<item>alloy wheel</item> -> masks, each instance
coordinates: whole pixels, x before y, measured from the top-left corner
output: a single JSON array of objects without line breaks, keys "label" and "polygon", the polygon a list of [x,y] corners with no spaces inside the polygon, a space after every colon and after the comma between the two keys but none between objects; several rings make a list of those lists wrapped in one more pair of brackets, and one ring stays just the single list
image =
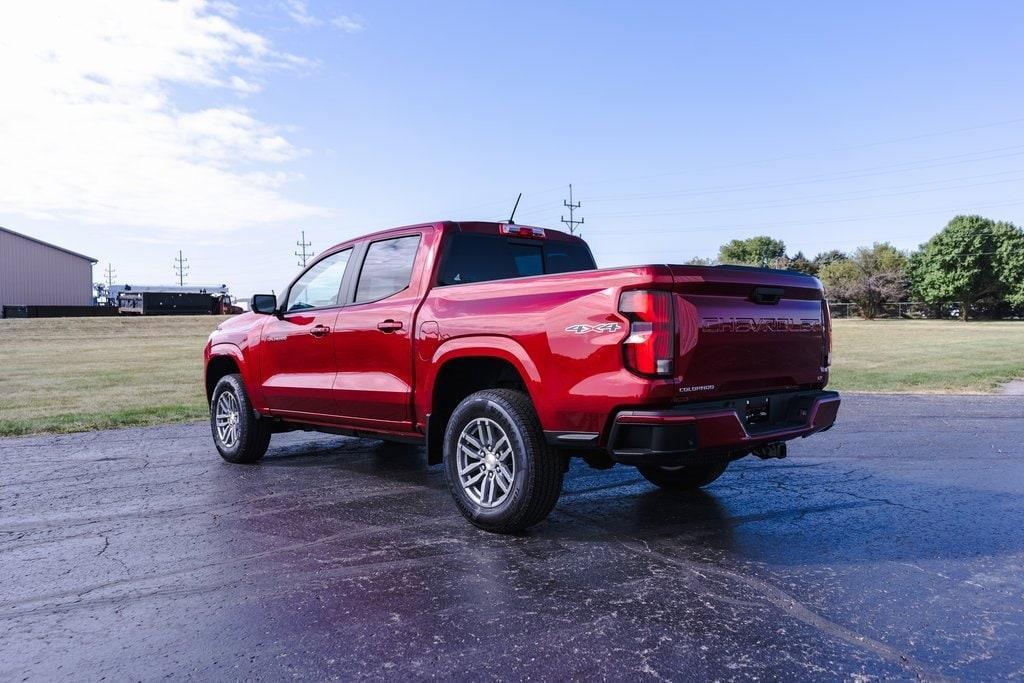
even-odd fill
[{"label": "alloy wheel", "polygon": [[225,448],[233,448],[239,440],[240,420],[240,408],[238,399],[233,391],[228,390],[221,393],[218,399],[215,414],[215,420],[218,437]]},{"label": "alloy wheel", "polygon": [[463,429],[457,443],[457,464],[460,483],[464,491],[476,504],[486,508],[493,508],[503,503],[512,491],[515,473],[515,462],[511,443],[504,429],[494,420],[484,417],[472,419]]}]

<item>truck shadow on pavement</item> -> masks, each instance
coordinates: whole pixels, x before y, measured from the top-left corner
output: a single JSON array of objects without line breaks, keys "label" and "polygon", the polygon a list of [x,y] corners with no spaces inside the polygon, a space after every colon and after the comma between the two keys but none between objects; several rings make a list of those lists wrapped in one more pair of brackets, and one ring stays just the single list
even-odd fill
[{"label": "truck shadow on pavement", "polygon": [[[527,532],[522,538],[560,540],[566,542],[601,542],[623,538],[656,540],[660,543],[740,555],[748,560],[783,566],[816,565],[826,562],[864,563],[882,561],[915,562],[922,560],[990,556],[1019,552],[1024,546],[1018,523],[1024,508],[1020,497],[950,485],[940,485],[901,478],[866,467],[852,469],[825,459],[801,457],[801,461],[763,462],[748,458],[734,463],[722,478],[705,489],[686,493],[662,491],[645,481],[633,468],[618,466],[608,470],[593,470],[575,459],[565,479],[562,497],[550,519]],[[269,470],[304,470],[315,479],[359,477],[373,479],[376,483],[418,488],[418,495],[403,494],[389,503],[412,514],[424,507],[432,519],[442,517],[455,528],[465,524],[450,501],[440,466],[428,467],[423,448],[365,440],[329,438],[273,449],[260,466]],[[466,525],[469,533],[480,533]]]}]

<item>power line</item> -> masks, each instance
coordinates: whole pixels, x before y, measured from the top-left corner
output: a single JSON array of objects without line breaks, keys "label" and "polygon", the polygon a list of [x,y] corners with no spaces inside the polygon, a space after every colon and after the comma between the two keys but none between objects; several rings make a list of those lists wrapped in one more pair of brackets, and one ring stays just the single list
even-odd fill
[{"label": "power line", "polygon": [[[457,219],[461,217],[459,214],[466,214],[469,210],[505,204],[507,207],[507,198],[505,199],[463,206],[456,210],[441,212],[446,215],[450,215]],[[540,189],[523,192],[530,202],[531,197],[541,194],[548,194],[560,190],[565,186],[559,185]]]},{"label": "power line", "polygon": [[[689,196],[730,194],[759,189],[771,189],[823,182],[829,180],[845,180],[897,173],[903,173],[959,164],[965,164],[1024,156],[1024,145],[1019,144],[963,154],[847,170],[801,177],[783,181],[699,187],[643,194],[592,197],[591,202],[625,202]],[[911,187],[1018,172],[1014,169],[989,174],[973,175],[891,186],[895,188]],[[844,191],[840,193],[820,194],[795,198],[796,200],[847,195],[858,195],[891,187],[885,186],[877,188],[868,188]],[[602,216],[617,217],[663,215],[673,215],[666,210],[652,211],[638,211],[598,214]],[[552,203],[520,212],[524,217],[552,212],[556,204]],[[759,201],[739,204],[717,205],[691,207],[696,209],[739,208],[746,206],[763,206]],[[774,200],[767,208],[777,207],[780,200]],[[993,155],[989,153],[1013,151],[1006,154]],[[698,211],[686,211],[682,213],[695,213]],[[868,197],[850,199],[873,199]]]},{"label": "power line", "polygon": [[[742,166],[760,165],[795,159],[819,156],[830,153],[855,150],[943,136],[952,133],[958,133],[1016,124],[1024,123],[1024,118],[1015,118],[1006,120],[978,125],[940,130],[926,133],[829,148],[819,149],[814,151],[715,166],[705,168],[700,172],[705,173],[710,171],[725,170]],[[613,178],[591,181],[591,185],[636,180],[646,180],[694,173],[697,169],[682,170],[639,176]]]},{"label": "power line", "polygon": [[[892,197],[1010,183],[1020,182],[1024,177],[1016,177],[1007,179],[898,192],[889,192],[881,194],[864,194],[854,197],[842,197],[830,199],[818,199],[822,197],[832,197],[874,191],[870,190],[812,195],[773,200],[766,202],[759,201],[697,206],[682,210],[663,210],[636,212],[623,212],[603,213],[599,216],[611,218],[625,218],[658,217],[727,212],[743,209],[768,209],[801,207],[813,205]],[[914,187],[918,185],[949,181],[930,181],[930,183],[921,183],[902,186],[903,187]],[[1002,173],[1020,172],[1019,168],[1015,170],[986,175],[998,175]]]},{"label": "power line", "polygon": [[105,272],[108,289],[112,287],[116,272],[113,268],[109,262]]},{"label": "power line", "polygon": [[[1013,201],[992,203],[972,206],[967,210],[962,206],[931,209],[924,211],[910,211],[888,214],[879,214],[815,220],[789,224],[736,225],[711,228],[683,229],[674,228],[662,229],[637,228],[637,232],[652,233],[670,232],[674,234],[702,232],[727,232],[753,235],[757,231],[772,230],[788,227],[802,227],[806,233],[802,241],[807,246],[807,234],[813,233],[812,227],[822,224],[845,222],[861,222],[869,219],[902,217],[942,213],[949,214],[954,212],[967,213],[985,209],[1024,205],[1024,201]],[[633,258],[632,254],[651,254],[651,248],[625,249],[618,248],[604,249],[599,242],[590,244],[598,259],[610,259],[615,261]],[[886,240],[907,240],[916,239],[919,243],[928,240],[932,235],[922,236],[918,233],[913,234],[885,235]],[[863,237],[855,241],[843,242],[836,242],[830,239],[822,248],[850,247],[862,245],[865,241]],[[689,250],[701,254],[712,254],[717,253],[718,246]],[[664,250],[660,249],[658,258],[662,260]]]},{"label": "power line", "polygon": [[573,187],[571,183],[569,185],[569,200],[563,200],[563,205],[569,209],[569,220],[565,219],[564,215],[561,216],[561,222],[568,226],[570,235],[576,235],[577,226],[583,225],[585,219],[581,217],[578,221],[574,219],[574,211],[581,207],[581,202],[573,203]]},{"label": "power line", "polygon": [[[974,163],[1024,155],[1024,144],[953,155],[934,157],[919,160],[852,169],[764,183],[752,183],[704,187],[648,193],[598,196],[590,199],[591,202],[611,202],[641,200],[669,197],[725,193],[762,189],[770,189],[823,182],[831,180],[849,180],[881,175],[888,175],[928,169],[945,166]],[[977,156],[997,152],[1006,152],[1010,150],[1019,150],[1007,153],[988,156]]]},{"label": "power line", "polygon": [[[819,156],[823,154],[861,149],[943,136],[953,133],[959,133],[1024,123],[1024,116],[993,122],[968,126],[938,130],[926,133],[816,150],[809,152],[757,159],[720,165],[659,173],[646,175],[611,177],[590,181],[590,185],[600,185],[658,178],[697,173],[705,174],[709,172],[747,166],[760,165],[795,159]],[[457,213],[470,209],[498,204],[505,200],[463,206]],[[551,192],[559,188],[554,187],[523,193],[529,196]],[[537,208],[522,213],[522,215],[537,213]]]},{"label": "power line", "polygon": [[185,277],[188,275],[189,270],[189,266],[187,265],[188,259],[183,257],[181,249],[179,251],[178,257],[174,259],[175,261],[174,269],[179,281],[179,286],[184,286]]},{"label": "power line", "polygon": [[[915,161],[839,171],[776,182],[703,187],[654,193],[598,196],[587,200],[593,202],[615,202],[686,196],[730,193],[779,188],[819,183],[831,180],[848,180],[915,171],[939,167],[1020,156],[1024,155],[1024,144],[948,156],[935,157]],[[893,187],[900,188],[978,178],[983,174],[962,177],[934,180],[908,185],[898,185]],[[522,215],[534,215],[551,211],[556,205],[551,203],[521,212]],[[864,189],[823,195],[811,195],[812,198],[822,196],[836,196],[840,194],[858,194],[875,190]],[[601,214],[611,216],[652,215],[646,212],[631,213]],[[977,156],[1009,150],[1019,150],[1003,154],[984,156]],[[996,175],[1010,173],[1017,170],[1011,170],[985,175]],[[740,206],[734,203],[728,206]]]},{"label": "power line", "polygon": [[314,252],[310,251],[307,254],[307,248],[311,247],[312,243],[306,241],[304,230],[301,233],[302,236],[300,241],[296,242],[297,246],[301,247],[301,252],[297,251],[293,254],[301,259],[297,265],[302,268],[305,268],[308,260],[314,256]]},{"label": "power line", "polygon": [[[787,222],[769,222],[757,224],[733,224],[710,227],[682,228],[678,227],[655,227],[639,226],[631,228],[629,232],[641,234],[683,234],[709,232],[724,232],[745,233],[790,228],[801,228],[808,230],[819,226],[832,224],[939,214],[970,213],[975,211],[1018,206],[1024,205],[1022,200],[992,202],[966,206],[962,205],[887,213],[801,220]],[[594,230],[589,234],[621,236],[621,229],[609,228],[602,230]]]},{"label": "power line", "polygon": [[[1024,206],[1024,199],[1006,200],[950,205],[928,206],[905,210],[825,216],[802,219],[798,218],[757,223],[737,223],[684,225],[639,225],[629,227],[630,234],[657,235],[675,235],[709,233],[719,233],[754,234],[758,232],[799,228],[806,233],[811,233],[817,228],[832,225],[945,214],[968,214],[982,211]],[[265,275],[268,267],[280,264],[280,258],[269,251],[248,256],[232,270],[249,275]],[[615,237],[618,245],[623,233],[621,227],[591,227],[587,232],[595,252],[606,254],[633,253],[619,248],[604,249],[600,246],[606,237]],[[914,238],[917,234],[896,236],[904,238]],[[936,182],[948,182],[959,180],[954,178]],[[648,251],[645,246],[634,251]]]}]

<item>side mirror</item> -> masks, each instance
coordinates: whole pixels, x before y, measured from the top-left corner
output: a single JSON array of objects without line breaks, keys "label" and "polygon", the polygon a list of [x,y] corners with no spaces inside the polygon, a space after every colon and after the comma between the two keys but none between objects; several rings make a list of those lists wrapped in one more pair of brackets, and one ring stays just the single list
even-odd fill
[{"label": "side mirror", "polygon": [[256,313],[272,315],[277,312],[277,300],[275,295],[271,294],[254,294],[250,303],[250,310]]}]

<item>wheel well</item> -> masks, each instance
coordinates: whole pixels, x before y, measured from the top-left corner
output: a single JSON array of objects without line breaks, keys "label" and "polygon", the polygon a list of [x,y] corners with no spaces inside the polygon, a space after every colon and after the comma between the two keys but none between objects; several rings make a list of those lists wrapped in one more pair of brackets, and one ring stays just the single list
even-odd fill
[{"label": "wheel well", "polygon": [[495,388],[508,388],[521,390],[527,393],[525,382],[515,366],[505,360],[492,357],[467,357],[450,360],[443,365],[437,375],[434,382],[428,433],[428,462],[432,464],[441,463],[442,457],[444,432],[449,419],[457,406],[466,397],[478,391]]},{"label": "wheel well", "polygon": [[205,382],[206,388],[206,394],[208,402],[212,399],[213,391],[220,379],[229,374],[239,373],[239,369],[235,360],[230,356],[216,356],[211,358],[207,366]]}]

